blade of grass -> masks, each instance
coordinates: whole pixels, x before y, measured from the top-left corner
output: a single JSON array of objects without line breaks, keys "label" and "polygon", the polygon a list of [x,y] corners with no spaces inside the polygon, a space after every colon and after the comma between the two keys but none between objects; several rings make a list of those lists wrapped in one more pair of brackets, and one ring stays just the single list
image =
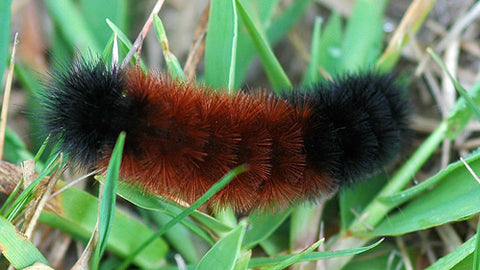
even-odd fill
[{"label": "blade of grass", "polygon": [[380,52],[380,48],[382,43],[382,22],[386,5],[388,1],[386,0],[359,0],[355,2],[354,9],[345,29],[345,34],[342,46],[342,70],[350,71],[370,65],[372,65]]},{"label": "blade of grass", "polygon": [[221,189],[231,181],[238,175],[244,172],[247,168],[244,164],[233,169],[212,186],[209,190],[188,208],[181,213],[173,219],[163,226],[138,248],[127,258],[124,261],[117,269],[126,269],[132,261],[137,255],[140,252],[154,240],[161,236],[163,233],[178,223],[184,218],[189,215],[209,199],[217,192]]},{"label": "blade of grass", "polygon": [[401,22],[389,43],[388,46],[380,58],[377,62],[377,66],[380,70],[387,71],[391,70],[395,65],[400,57],[403,49],[410,39],[411,36],[416,34],[424,22],[431,10],[436,0],[414,0],[411,4],[403,17]]},{"label": "blade of grass", "polygon": [[17,269],[23,269],[34,264],[36,262],[40,262],[44,264],[48,265],[48,261],[46,259],[35,246],[8,221],[3,217],[0,216],[0,249],[2,253],[13,266]]},{"label": "blade of grass", "polygon": [[118,183],[119,173],[123,149],[125,142],[125,132],[121,132],[114,147],[108,167],[107,172],[106,179],[101,198],[99,210],[100,211],[99,218],[99,236],[98,243],[95,249],[94,255],[92,259],[92,263],[93,269],[98,269],[100,260],[105,250],[111,229],[116,200],[116,191]]},{"label": "blade of grass", "polygon": [[467,92],[459,83],[448,70],[440,58],[435,53],[431,48],[427,48],[427,51],[432,57],[435,61],[449,77],[454,85],[455,88],[460,94],[463,97],[467,104],[473,112],[478,120],[480,120],[480,110],[473,100]]},{"label": "blade of grass", "polygon": [[127,14],[127,0],[108,0],[104,1],[90,0],[82,0],[78,2],[83,14],[82,18],[83,17],[90,29],[95,29],[92,32],[99,44],[101,45],[105,44],[110,37],[110,30],[105,23],[105,19],[109,17],[109,20],[113,21],[123,29],[126,24]]},{"label": "blade of grass", "polygon": [[49,12],[59,28],[67,39],[71,47],[79,50],[81,54],[85,57],[89,56],[89,52],[93,52],[93,55],[101,52],[100,47],[91,30],[77,8],[75,6],[70,0],[63,0],[59,1],[53,0],[46,0],[45,3]]},{"label": "blade of grass", "polygon": [[[131,49],[133,45],[126,35],[123,33],[121,29],[108,19],[106,19],[106,21],[109,26],[116,35],[117,33],[117,36],[123,44],[127,47],[128,50],[132,50]],[[138,62],[140,63],[140,67],[145,71],[148,70],[142,59],[138,59],[136,54],[135,56],[134,54],[134,59]],[[112,41],[113,43],[113,38]]]},{"label": "blade of grass", "polygon": [[[67,233],[75,239],[86,243],[90,237],[94,229],[97,219],[99,202],[98,198],[86,192],[75,187],[70,187],[57,195],[51,199],[53,203],[51,208],[45,209],[40,217],[40,221],[48,225],[61,230]],[[113,222],[107,244],[107,250],[120,257],[126,257],[134,251],[139,246],[141,242],[149,238],[153,231],[147,226],[134,218],[116,208],[113,217]],[[134,259],[134,263],[141,268],[152,269],[156,269],[163,264],[169,248],[166,242],[162,238],[158,238]],[[57,191],[65,186],[66,182],[61,182],[57,184]]]},{"label": "blade of grass", "polygon": [[[298,262],[314,261],[337,257],[353,255],[361,253],[371,249],[379,245],[384,239],[380,239],[380,240],[368,246],[343,250],[335,251],[312,252],[304,256]],[[267,257],[259,257],[250,259],[249,268],[257,268],[271,266],[275,265],[292,257],[294,257],[298,254],[292,254],[279,256],[273,258]]]},{"label": "blade of grass", "polygon": [[[150,194],[146,194],[145,190],[138,186],[132,185],[126,182],[120,182],[118,187],[117,194],[132,203],[141,208],[156,211],[161,211],[172,217],[177,216],[181,211],[188,209],[173,202],[166,201],[166,199],[157,197],[157,196]],[[213,232],[217,234],[225,233],[231,230],[233,228],[219,221],[211,216],[195,210],[190,216],[208,228]],[[183,219],[182,223],[193,232],[195,232],[202,229],[195,224]],[[105,180],[101,177],[95,177],[98,181],[102,182]],[[208,243],[211,240],[205,239]],[[200,234],[199,236],[203,238]]]},{"label": "blade of grass", "polygon": [[222,269],[229,270],[233,269],[236,261],[239,256],[240,252],[241,245],[245,232],[247,224],[245,221],[241,221],[238,226],[229,233],[224,236],[208,251],[195,268],[195,270],[208,270],[215,269],[221,266]]},{"label": "blade of grass", "polygon": [[[443,180],[451,174],[458,170],[464,170],[464,164],[460,161],[451,164],[447,167],[428,179],[403,191],[393,194],[387,197],[379,197],[379,200],[386,205],[390,205],[393,207],[397,206],[412,199],[414,197],[421,193],[426,191],[434,185],[438,183]],[[473,155],[465,159],[465,162],[468,162],[468,164],[475,163],[480,159],[480,155]]]},{"label": "blade of grass", "polygon": [[9,49],[11,34],[10,27],[11,29],[11,0],[5,0],[0,2],[0,85],[4,85],[3,84],[2,80],[7,60]]},{"label": "blade of grass", "polygon": [[478,221],[477,222],[477,230],[475,244],[474,252],[474,256],[473,269],[475,270],[479,270],[480,268],[480,237],[478,236],[480,233],[480,220]]},{"label": "blade of grass", "polygon": [[472,237],[458,248],[454,251],[443,257],[439,259],[433,264],[429,266],[426,270],[438,270],[453,269],[455,265],[456,265],[464,259],[474,251],[475,247],[475,243],[478,237],[478,233],[473,237]]},{"label": "blade of grass", "polygon": [[169,46],[168,40],[166,34],[163,24],[161,20],[156,13],[155,15],[154,13],[153,20],[156,35],[161,45],[166,64],[170,74],[172,78],[177,79],[184,80],[185,76],[183,70],[174,54],[170,51]]},{"label": "blade of grass", "polygon": [[312,36],[311,48],[310,53],[310,61],[308,65],[306,73],[302,83],[304,85],[308,85],[313,83],[319,81],[321,77],[318,71],[320,58],[319,55],[321,51],[320,45],[321,37],[321,31],[323,20],[321,17],[317,17],[315,20]]},{"label": "blade of grass", "polygon": [[0,159],[3,159],[3,154],[5,139],[6,125],[7,121],[8,109],[10,101],[11,89],[13,77],[15,61],[15,56],[16,50],[18,43],[18,33],[16,33],[14,39],[12,49],[7,77],[6,81],[4,94],[2,107],[0,119]]},{"label": "blade of grass", "polygon": [[210,6],[210,11],[207,31],[207,35],[205,49],[205,81],[207,85],[216,88],[227,87],[229,92],[233,92],[234,81],[238,28],[238,21],[236,7],[233,0],[212,0]]},{"label": "blade of grass", "polygon": [[270,46],[266,37],[261,28],[257,25],[255,23],[248,13],[243,5],[239,0],[235,0],[236,5],[240,16],[246,28],[249,33],[258,52],[261,60],[274,91],[278,92],[283,89],[291,89],[292,85],[283,69],[274,54]]},{"label": "blade of grass", "polygon": [[[258,23],[265,29],[266,36],[269,42],[272,46],[288,33],[292,27],[299,19],[303,15],[305,10],[312,1],[313,0],[300,0],[292,1],[290,5],[285,8],[278,14],[274,14],[274,10],[278,12],[279,9],[276,4],[277,1],[252,0],[248,1],[243,1],[246,6],[249,2],[251,6],[255,5],[255,8],[246,9],[250,12],[257,12],[258,16],[251,16],[259,19]],[[242,20],[240,20],[239,34],[237,50],[237,55],[235,81],[235,88],[240,87],[247,71],[253,58],[256,54],[256,50],[254,44],[249,36],[248,32],[244,31],[245,27],[243,25]]]},{"label": "blade of grass", "polygon": [[268,238],[286,219],[292,212],[293,208],[289,208],[279,213],[272,213],[268,214],[260,213],[255,213],[251,214],[248,218],[251,229],[247,231],[243,245],[244,247],[249,249],[253,247],[262,241]]},{"label": "blade of grass", "polygon": [[274,266],[265,269],[272,270],[278,270],[285,269],[291,265],[300,262],[302,258],[311,253],[316,249],[318,248],[320,244],[324,242],[325,238],[323,238],[318,241],[314,243],[309,247],[303,251],[290,257],[279,263]]}]

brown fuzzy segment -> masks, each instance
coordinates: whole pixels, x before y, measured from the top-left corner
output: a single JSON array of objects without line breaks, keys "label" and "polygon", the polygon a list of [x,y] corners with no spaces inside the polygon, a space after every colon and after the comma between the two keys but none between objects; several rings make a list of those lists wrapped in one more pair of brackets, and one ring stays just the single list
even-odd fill
[{"label": "brown fuzzy segment", "polygon": [[[304,192],[309,189],[304,183],[306,163],[303,149],[302,126],[297,123],[297,113],[287,101],[262,91],[253,96],[245,93],[238,93],[233,96],[206,88],[175,82],[162,76],[146,75],[137,70],[131,70],[126,73],[126,84],[125,95],[135,100],[141,106],[137,128],[127,136],[121,170],[121,176],[128,181],[138,184],[151,193],[192,203],[205,193],[213,184],[234,167],[243,164],[248,164],[248,170],[234,179],[206,203],[211,208],[223,208],[229,205],[237,213],[246,213],[256,209],[273,209],[278,206],[285,207],[304,199]],[[99,167],[107,167],[110,152],[106,152],[106,158],[100,161]]]}]

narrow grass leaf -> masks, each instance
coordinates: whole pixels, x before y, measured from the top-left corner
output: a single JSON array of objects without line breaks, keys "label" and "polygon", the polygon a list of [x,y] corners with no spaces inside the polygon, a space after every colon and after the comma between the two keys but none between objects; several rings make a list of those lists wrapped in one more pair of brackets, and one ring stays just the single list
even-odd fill
[{"label": "narrow grass leaf", "polygon": [[14,189],[9,195],[5,201],[0,209],[0,216],[6,216],[5,214],[6,210],[11,204],[15,199],[17,194],[21,191],[24,180],[23,177],[22,177],[15,187]]},{"label": "narrow grass leaf", "polygon": [[[442,270],[453,269],[455,265],[456,265],[466,258],[468,256],[474,252],[475,247],[475,243],[478,237],[478,233],[473,237],[472,237],[455,250],[447,255],[439,259],[425,270]],[[463,269],[472,269],[471,266],[468,268]]]},{"label": "narrow grass leaf", "polygon": [[247,224],[245,221],[239,223],[237,227],[223,237],[208,251],[195,268],[195,270],[205,270],[218,269],[220,268],[226,270],[234,269],[235,263],[239,256],[241,244],[244,236]]},{"label": "narrow grass leaf", "polygon": [[174,54],[170,51],[169,46],[168,40],[166,34],[163,24],[161,20],[156,13],[153,16],[153,22],[155,30],[156,35],[161,45],[166,64],[169,71],[170,76],[175,79],[183,80],[185,77],[183,70]]},{"label": "narrow grass leaf", "polygon": [[58,159],[59,154],[55,154],[50,160],[44,171],[42,171],[38,177],[24,190],[22,192],[15,200],[10,208],[6,211],[4,215],[6,219],[10,221],[14,220],[17,216],[25,207],[35,196],[37,187],[43,179],[45,177],[50,174],[57,169],[57,166],[62,166]]},{"label": "narrow grass leaf", "polygon": [[309,247],[303,251],[299,253],[287,258],[283,261],[271,267],[266,268],[266,270],[278,270],[285,269],[291,265],[300,262],[302,262],[302,258],[311,253],[316,249],[318,248],[320,244],[324,242],[324,238],[314,243]]},{"label": "narrow grass leaf", "polygon": [[110,37],[111,32],[105,21],[106,18],[116,23],[120,28],[124,29],[126,23],[127,13],[127,0],[106,0],[102,1],[92,0],[81,0],[79,3],[82,13],[84,19],[90,29],[95,29],[92,32],[99,44],[101,45],[105,44]]},{"label": "narrow grass leaf", "polygon": [[12,163],[17,164],[25,160],[33,159],[34,157],[32,153],[28,150],[26,144],[16,132],[7,126],[5,131],[4,154],[4,159],[9,161]]},{"label": "narrow grass leaf", "polygon": [[233,0],[212,0],[210,4],[210,10],[205,48],[205,81],[207,85],[216,88],[221,88],[228,87],[231,91],[234,86],[234,74],[236,54],[238,26],[238,22],[236,8]]},{"label": "narrow grass leaf", "polygon": [[[320,43],[319,48],[320,50],[318,54],[319,60],[318,60],[320,67],[322,67],[328,75],[333,76],[337,74],[341,69],[341,58],[342,54],[341,50],[343,33],[342,20],[341,15],[337,13],[333,13],[328,19],[325,26]],[[326,77],[324,73],[321,77]]]},{"label": "narrow grass leaf", "polygon": [[321,50],[320,46],[321,36],[321,31],[323,19],[321,17],[317,17],[315,20],[312,36],[310,55],[310,61],[307,68],[302,84],[304,85],[308,85],[319,80],[321,76],[318,70],[320,67],[319,59],[320,60],[319,54]]},{"label": "narrow grass leaf", "polygon": [[413,0],[395,32],[386,49],[380,58],[377,62],[377,67],[383,71],[389,71],[396,65],[401,55],[403,49],[410,39],[411,35],[416,35],[419,29],[420,29],[431,10],[436,0]]},{"label": "narrow grass leaf", "polygon": [[352,71],[370,65],[372,65],[379,55],[382,42],[382,31],[383,33],[382,22],[385,8],[388,1],[386,0],[357,0],[355,4],[352,14],[347,24],[345,31],[345,37],[342,46],[342,70]]},{"label": "narrow grass leaf", "polygon": [[207,201],[216,193],[231,181],[238,175],[242,173],[247,169],[246,165],[241,165],[234,168],[217,182],[203,195],[187,209],[183,211],[173,219],[163,226],[156,232],[146,241],[145,241],[128,257],[125,260],[122,264],[118,269],[126,269],[132,261],[138,254],[140,252],[154,240],[161,236],[164,233],[183,219],[188,216],[199,207]]},{"label": "narrow grass leaf", "polygon": [[478,236],[480,233],[480,220],[478,221],[477,222],[477,232],[475,236],[476,240],[475,241],[475,248],[473,254],[474,254],[473,269],[475,270],[479,270],[480,268],[480,237]]},{"label": "narrow grass leaf", "polygon": [[65,37],[66,37],[71,48],[78,49],[83,56],[88,56],[89,52],[97,53],[101,53],[101,48],[87,24],[85,19],[72,1],[68,0],[62,0],[58,1],[54,0],[46,0],[45,3],[48,11]]},{"label": "narrow grass leaf", "polygon": [[[190,264],[196,263],[201,259],[199,252],[198,243],[197,239],[192,238],[192,234],[188,231],[189,229],[183,223],[173,227],[165,233],[164,237],[168,240],[171,246],[176,252],[180,254],[185,261]],[[168,222],[173,218],[162,212],[148,211],[148,217],[154,222],[157,227],[160,227]],[[210,236],[208,242],[211,246],[215,244],[215,240]],[[205,231],[202,239],[206,234],[208,238],[208,235]]]},{"label": "narrow grass leaf", "polygon": [[92,265],[97,269],[100,260],[105,250],[112,225],[116,199],[116,193],[118,182],[123,149],[125,141],[126,132],[121,132],[114,147],[107,170],[106,178],[100,203],[99,226],[99,236],[98,243],[95,249]]},{"label": "narrow grass leaf", "polygon": [[[459,98],[450,112],[447,119],[448,127],[446,134],[447,138],[453,139],[460,133],[461,133],[469,121],[472,116],[473,111],[467,103],[466,99],[462,97],[460,99]],[[473,99],[474,104],[480,104],[480,78],[471,88],[468,92],[469,96]]]},{"label": "narrow grass leaf", "polygon": [[[106,21],[109,26],[116,35],[117,33],[117,36],[120,40],[126,47],[129,51],[131,49],[133,45],[126,35],[123,32],[120,28],[111,21],[108,18]],[[134,58],[135,60],[140,63],[140,67],[145,71],[148,70],[142,59],[138,59],[137,55],[135,53]]]},{"label": "narrow grass leaf", "polygon": [[477,105],[473,100],[468,93],[453,76],[448,70],[440,58],[435,53],[431,48],[427,48],[427,51],[446,74],[447,74],[454,85],[455,88],[465,100],[467,104],[473,112],[478,120],[480,120],[480,110]]},{"label": "narrow grass leaf", "polygon": [[[278,42],[292,27],[299,19],[303,15],[305,10],[312,1],[313,0],[300,0],[294,1],[288,6],[282,9],[278,9],[278,0],[273,1],[253,0],[246,1],[242,0],[244,6],[254,19],[258,19],[257,21],[265,30],[266,35],[269,42],[272,46]],[[235,88],[240,87],[247,71],[253,58],[257,52],[250,37],[243,24],[242,20],[239,20],[239,34],[237,50],[235,81]],[[273,14],[275,10],[279,14]]]},{"label": "narrow grass leaf", "polygon": [[248,249],[252,248],[260,242],[267,238],[283,223],[293,210],[291,207],[281,212],[265,214],[266,213],[259,213],[257,212],[252,214],[248,217],[249,225],[250,229],[246,233],[244,242],[243,246]]},{"label": "narrow grass leaf", "polygon": [[[88,241],[92,233],[96,223],[98,210],[98,199],[90,194],[75,187],[70,187],[51,199],[52,203],[52,207],[43,211],[40,217],[40,221],[55,228],[57,228],[67,233],[77,240]],[[134,218],[117,209],[113,216],[113,221],[110,233],[107,242],[106,249],[121,257],[125,257],[132,253],[135,249],[153,233],[151,229]],[[151,269],[158,268],[162,262],[168,251],[168,246],[163,239],[158,238],[134,259],[134,263],[143,268]],[[57,184],[57,190],[66,185],[63,181]]]},{"label": "narrow grass leaf", "polygon": [[236,5],[240,16],[247,30],[250,35],[257,50],[270,82],[273,88],[277,93],[283,89],[291,89],[292,85],[283,69],[275,56],[263,31],[253,20],[247,12],[244,6],[239,0],[235,0]]},{"label": "narrow grass leaf", "polygon": [[388,181],[386,173],[381,173],[370,178],[362,180],[357,182],[350,187],[345,188],[341,188],[338,195],[339,199],[340,214],[341,222],[341,229],[344,230],[348,228],[357,217],[365,208],[372,200],[375,196]]},{"label": "narrow grass leaf", "polygon": [[[334,251],[312,252],[302,257],[298,262],[314,261],[345,256],[349,256],[361,253],[371,249],[379,245],[383,240],[382,239],[372,244],[365,247],[354,248],[345,250]],[[257,268],[264,267],[273,266],[286,260],[292,257],[298,256],[296,254],[286,255],[278,256],[273,258],[265,257],[259,257],[250,259],[249,268]]]},{"label": "narrow grass leaf", "polygon": [[11,40],[11,30],[10,32],[11,24],[11,0],[4,0],[0,2],[0,85],[3,86],[2,80],[6,65],[9,52],[9,47]]},{"label": "narrow grass leaf", "polygon": [[[120,182],[117,191],[118,195],[139,207],[144,209],[156,211],[161,211],[173,217],[177,216],[181,212],[188,208],[186,208],[175,203],[171,202],[152,194],[147,194],[145,190],[138,186],[125,182]],[[233,228],[219,221],[211,216],[199,211],[196,211],[191,214],[191,217],[198,221],[201,224],[205,226],[210,230],[218,234],[230,231]],[[203,231],[199,226],[187,220],[183,220],[182,223],[183,224],[194,232]],[[105,180],[101,177],[97,177],[98,181],[102,182]],[[210,240],[204,239],[208,242]],[[199,236],[203,238],[200,234]]]},{"label": "narrow grass leaf", "polygon": [[239,256],[236,263],[234,267],[234,270],[247,270],[248,268],[248,264],[251,258],[252,252],[250,249]]},{"label": "narrow grass leaf", "polygon": [[0,216],[0,249],[3,255],[16,269],[22,269],[32,265],[36,262],[40,262],[48,265],[48,261],[46,259],[35,246],[8,221],[3,217]]},{"label": "narrow grass leaf", "polygon": [[[467,169],[464,167],[448,171],[448,174],[443,174],[442,179],[435,188],[429,190],[403,207],[397,212],[389,216],[372,231],[364,234],[370,236],[398,235],[421,230],[458,220],[465,218],[480,212],[480,198],[478,195],[480,192],[480,186]],[[480,158],[476,158],[467,164],[475,171],[480,171]]]},{"label": "narrow grass leaf", "polygon": [[[397,206],[404,203],[408,201],[431,188],[432,186],[446,178],[451,174],[458,170],[463,170],[465,169],[464,165],[460,160],[451,164],[444,169],[439,172],[428,179],[403,191],[387,196],[377,198],[384,204],[393,207]],[[469,164],[478,163],[480,158],[479,154],[473,155],[464,160]]]}]

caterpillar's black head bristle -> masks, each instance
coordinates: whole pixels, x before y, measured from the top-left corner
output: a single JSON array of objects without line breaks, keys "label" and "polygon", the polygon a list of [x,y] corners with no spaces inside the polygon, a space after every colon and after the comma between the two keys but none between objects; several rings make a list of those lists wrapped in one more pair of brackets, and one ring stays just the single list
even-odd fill
[{"label": "caterpillar's black head bristle", "polygon": [[[401,147],[410,134],[408,119],[410,111],[405,91],[396,81],[392,75],[383,74],[372,71],[365,73],[350,74],[339,78],[332,83],[320,83],[313,85],[309,92],[300,95],[300,99],[306,99],[313,111],[308,121],[304,136],[306,153],[308,162],[327,169],[333,177],[339,180],[341,185],[353,182],[358,179],[379,169],[394,158],[400,151]],[[299,94],[294,99],[299,99]]]},{"label": "caterpillar's black head bristle", "polygon": [[43,108],[40,117],[47,132],[52,136],[51,140],[59,144],[59,150],[69,155],[70,159],[82,165],[92,165],[107,147],[112,147],[120,132],[130,130],[135,122],[135,113],[132,108],[132,101],[122,95],[125,88],[125,82],[123,72],[115,67],[109,68],[102,60],[87,60],[82,58],[71,65],[63,65],[57,70],[51,73],[50,80],[46,82],[44,89],[40,96],[40,102]]}]

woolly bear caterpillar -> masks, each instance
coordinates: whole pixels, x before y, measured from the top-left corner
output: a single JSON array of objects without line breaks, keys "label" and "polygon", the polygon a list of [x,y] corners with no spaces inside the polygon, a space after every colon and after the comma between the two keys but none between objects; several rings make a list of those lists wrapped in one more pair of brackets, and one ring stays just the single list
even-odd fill
[{"label": "woolly bear caterpillar", "polygon": [[381,168],[398,154],[408,131],[408,103],[401,88],[392,76],[375,72],[356,73],[341,77],[332,83],[316,83],[309,88],[287,92],[280,96],[261,90],[254,93],[237,92],[233,95],[198,86],[171,80],[161,75],[145,74],[137,68],[123,69],[107,67],[101,60],[89,61],[81,59],[62,70],[53,73],[40,98],[43,109],[41,115],[44,125],[54,140],[60,142],[59,151],[68,153],[71,161],[80,165],[106,168],[115,141],[122,130],[127,134],[120,173],[123,179],[139,184],[151,193],[192,203],[234,166],[247,163],[249,170],[237,177],[206,203],[213,207],[231,206],[237,213],[290,205],[303,200],[315,198],[354,181]]}]

